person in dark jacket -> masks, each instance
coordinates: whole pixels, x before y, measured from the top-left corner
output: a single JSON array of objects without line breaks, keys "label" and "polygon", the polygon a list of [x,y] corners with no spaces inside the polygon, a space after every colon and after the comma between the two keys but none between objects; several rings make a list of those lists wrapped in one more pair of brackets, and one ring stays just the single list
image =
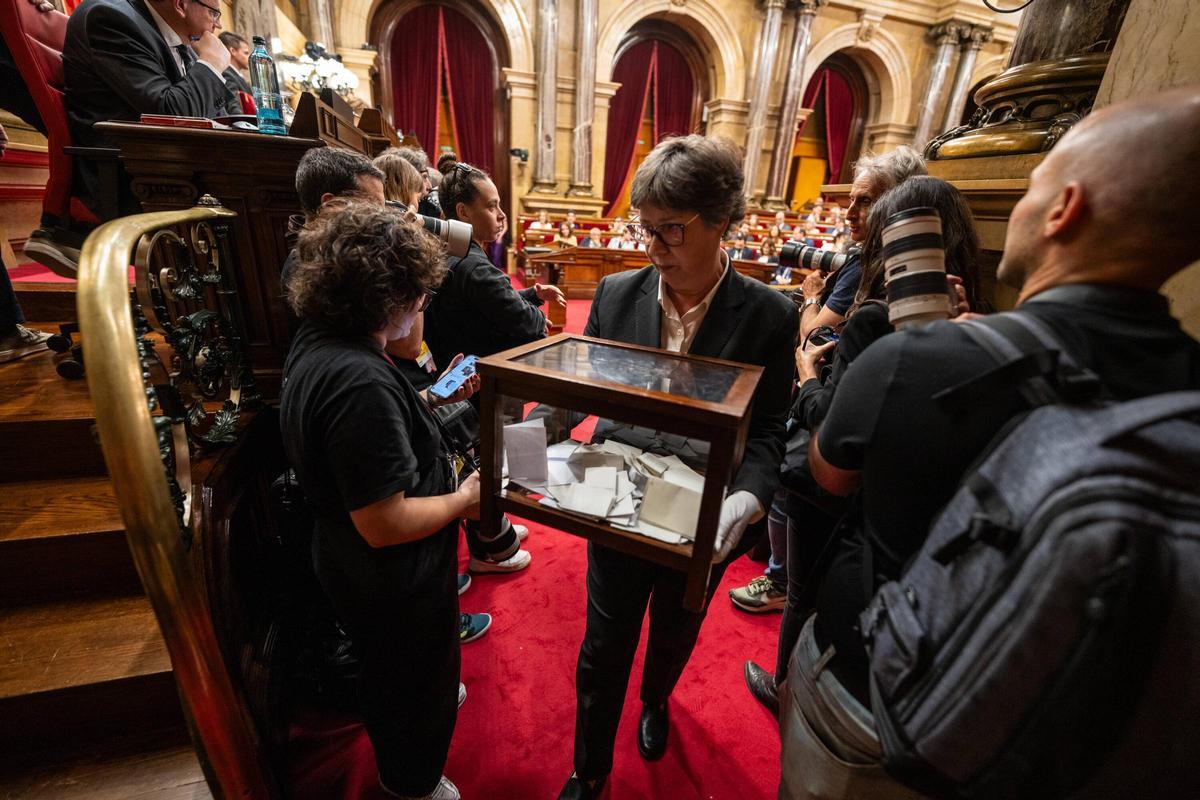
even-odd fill
[{"label": "person in dark jacket", "polygon": [[512,286],[508,277],[487,258],[484,247],[503,235],[507,222],[495,185],[484,172],[461,162],[454,165],[444,177],[439,192],[445,218],[467,222],[473,226],[473,241],[467,256],[449,262],[450,274],[426,314],[425,335],[437,363],[448,363],[448,357],[461,352],[482,357],[541,338],[548,332],[548,320],[540,308],[547,300],[565,306],[565,299],[559,287],[540,284],[518,292]]},{"label": "person in dark jacket", "polygon": [[[112,146],[93,126],[105,121],[138,121],[143,114],[213,118],[223,114],[227,97],[223,71],[230,61],[229,51],[212,31],[219,30],[220,4],[206,0],[84,0],[69,18],[63,52],[64,94],[72,141],[77,146]],[[84,158],[76,162],[82,197],[95,198],[100,187],[94,165]],[[120,202],[122,212],[137,212],[141,208],[129,193]]]},{"label": "person in dark jacket", "polygon": [[253,96],[252,87],[242,73],[248,69],[251,50],[246,38],[232,31],[223,31],[218,37],[230,52],[230,64],[222,73],[228,94],[225,110],[228,115],[239,115],[244,113],[240,92]]}]

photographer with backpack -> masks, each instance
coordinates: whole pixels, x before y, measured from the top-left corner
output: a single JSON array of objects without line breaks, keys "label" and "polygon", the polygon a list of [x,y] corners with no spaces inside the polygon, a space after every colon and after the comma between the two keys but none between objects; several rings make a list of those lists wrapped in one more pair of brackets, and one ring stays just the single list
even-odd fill
[{"label": "photographer with backpack", "polygon": [[[1172,638],[1197,610],[1171,596],[1177,575],[1196,579],[1190,558],[1151,557],[1138,536],[1153,527],[1100,512],[1079,549],[1046,564],[1077,566],[1087,591],[1065,592],[1066,573],[1044,572],[1039,589],[1079,600],[1060,603],[1055,615],[1026,619],[1034,601],[989,602],[1020,586],[1026,548],[1036,546],[1039,532],[1005,497],[1040,494],[1045,487],[986,482],[986,473],[971,470],[1031,408],[1047,403],[1074,414],[1092,413],[1096,402],[1118,403],[1200,388],[1200,345],[1180,329],[1159,289],[1166,280],[1200,257],[1200,181],[1200,87],[1190,87],[1094,112],[1069,133],[1031,174],[1029,189],[1012,213],[998,278],[1020,290],[1017,311],[965,325],[938,323],[881,338],[849,367],[810,449],[809,460],[816,482],[835,495],[859,494],[817,595],[817,609],[797,643],[783,696],[783,774],[780,798],[903,797],[934,795],[1064,796],[1102,785],[1109,796],[1195,796],[1197,727],[1195,678],[1149,694],[1163,702],[1139,714],[1143,678],[1159,671],[1159,650],[1181,659],[1166,675],[1194,675],[1200,666],[1195,646]],[[1123,425],[1106,416],[1114,436],[1075,443],[1099,463],[1101,447],[1141,424],[1159,449],[1164,438],[1150,432],[1160,417],[1185,428],[1167,439],[1157,476],[1178,505],[1157,503],[1175,545],[1200,537],[1189,517],[1200,467],[1197,427],[1183,420],[1188,397],[1154,410],[1132,405]],[[983,510],[933,552],[925,552],[931,526],[966,479],[963,490]],[[970,636],[1007,612],[1000,637]],[[1101,553],[1086,549],[1087,537],[1126,544]],[[1132,725],[1137,746],[1107,760]],[[1073,455],[1061,447],[1037,454],[1045,464]],[[950,743],[936,738],[937,725],[958,724]],[[1043,664],[1037,655],[1058,651],[1062,660]],[[965,552],[978,560],[955,562]]]}]

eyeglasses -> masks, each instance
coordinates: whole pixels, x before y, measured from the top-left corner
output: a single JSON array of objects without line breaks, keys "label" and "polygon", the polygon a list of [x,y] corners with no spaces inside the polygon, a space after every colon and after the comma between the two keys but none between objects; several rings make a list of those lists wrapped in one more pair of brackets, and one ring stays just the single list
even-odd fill
[{"label": "eyeglasses", "polygon": [[436,291],[426,291],[417,310],[418,313],[424,313],[430,305],[433,299],[436,295]]},{"label": "eyeglasses", "polygon": [[214,22],[218,22],[222,16],[222,12],[219,8],[215,8],[200,0],[190,0],[193,2],[202,6],[207,10],[209,15]]},{"label": "eyeglasses", "polygon": [[627,227],[634,239],[639,242],[648,246],[654,237],[658,237],[663,244],[672,247],[681,246],[684,242],[684,234],[685,228],[699,217],[698,213],[684,223],[668,223],[655,227],[648,226],[636,221],[630,222]]}]

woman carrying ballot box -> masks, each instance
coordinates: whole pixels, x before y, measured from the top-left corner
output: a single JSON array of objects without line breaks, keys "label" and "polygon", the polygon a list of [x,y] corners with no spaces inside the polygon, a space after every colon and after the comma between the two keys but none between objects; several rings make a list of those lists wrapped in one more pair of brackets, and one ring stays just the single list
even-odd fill
[{"label": "woman carrying ballot box", "polygon": [[[734,475],[722,507],[705,610],[730,561],[753,546],[778,483],[798,326],[796,305],[772,290],[734,271],[721,245],[729,229],[743,218],[745,207],[741,151],[729,141],[694,135],[663,140],[647,157],[632,180],[631,203],[641,214],[628,228],[647,252],[653,266],[604,277],[596,289],[584,335],[762,366],[764,370],[756,391],[743,463]],[[612,768],[615,739],[643,619],[649,606],[650,629],[640,694],[643,705],[636,736],[639,753],[649,761],[663,756],[669,740],[669,698],[694,648],[704,614],[683,609],[685,573],[589,542],[587,627],[578,660],[574,769],[559,798],[598,797]]]}]

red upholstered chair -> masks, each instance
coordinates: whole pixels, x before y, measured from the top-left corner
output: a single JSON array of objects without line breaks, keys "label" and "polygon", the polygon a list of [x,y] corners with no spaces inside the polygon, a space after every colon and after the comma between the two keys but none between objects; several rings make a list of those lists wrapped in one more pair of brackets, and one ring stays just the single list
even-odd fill
[{"label": "red upholstered chair", "polygon": [[[72,148],[63,94],[64,84],[62,54],[68,17],[59,11],[41,11],[27,0],[0,0],[0,19],[6,20],[0,31],[27,86],[47,131],[49,166],[49,177],[43,202],[43,224],[69,230],[75,222],[87,226],[97,224],[100,220],[86,205],[71,193],[74,157],[96,158],[100,165],[101,184],[116,187],[116,151],[100,148]],[[117,216],[115,193],[105,191],[99,216],[106,219]]]}]

